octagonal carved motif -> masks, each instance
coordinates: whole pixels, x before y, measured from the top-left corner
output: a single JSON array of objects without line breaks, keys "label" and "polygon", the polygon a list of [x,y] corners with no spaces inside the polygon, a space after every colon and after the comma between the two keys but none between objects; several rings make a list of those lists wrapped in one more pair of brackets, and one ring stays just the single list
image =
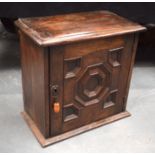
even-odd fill
[{"label": "octagonal carved motif", "polygon": [[111,74],[109,70],[104,66],[104,63],[100,63],[92,66],[87,67],[85,71],[81,77],[77,80],[76,85],[76,92],[75,99],[76,101],[84,106],[88,106],[89,105],[98,103],[102,100],[109,89],[110,75]]}]

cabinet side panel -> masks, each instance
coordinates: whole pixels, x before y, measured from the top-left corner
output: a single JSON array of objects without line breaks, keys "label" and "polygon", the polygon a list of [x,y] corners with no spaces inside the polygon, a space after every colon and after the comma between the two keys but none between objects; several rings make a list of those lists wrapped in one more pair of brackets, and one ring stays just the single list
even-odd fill
[{"label": "cabinet side panel", "polygon": [[48,104],[49,106],[49,100],[48,102],[49,97],[48,92],[49,94],[48,85],[48,50],[38,46],[26,36],[21,32],[20,33],[20,38],[21,54],[22,74],[23,93],[24,105],[24,109],[27,113],[33,120],[36,124],[44,136],[47,137],[49,136],[49,109]]},{"label": "cabinet side panel", "polygon": [[126,89],[124,97],[124,101],[123,110],[126,110],[127,100],[129,92],[130,84],[131,82],[132,72],[135,60],[137,47],[139,38],[139,34],[137,33],[138,34],[134,34],[133,43],[131,49],[131,54],[129,67],[127,75],[128,75],[128,79],[127,79],[126,83],[125,87],[126,85]]}]

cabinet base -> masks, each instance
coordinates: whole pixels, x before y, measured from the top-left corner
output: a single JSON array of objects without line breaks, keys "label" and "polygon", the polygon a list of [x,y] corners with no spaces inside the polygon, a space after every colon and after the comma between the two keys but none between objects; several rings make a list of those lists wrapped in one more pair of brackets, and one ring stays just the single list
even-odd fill
[{"label": "cabinet base", "polygon": [[117,120],[130,116],[130,113],[126,111],[109,117],[95,122],[92,122],[92,123],[81,127],[65,133],[63,133],[59,135],[46,139],[44,137],[37,127],[33,121],[28,115],[26,112],[23,112],[21,113],[24,119],[30,128],[40,144],[41,144],[42,147],[45,147],[51,144],[55,143],[59,141],[61,141],[70,137],[72,137],[79,134],[89,130],[92,129],[96,128],[103,125],[108,124]]}]

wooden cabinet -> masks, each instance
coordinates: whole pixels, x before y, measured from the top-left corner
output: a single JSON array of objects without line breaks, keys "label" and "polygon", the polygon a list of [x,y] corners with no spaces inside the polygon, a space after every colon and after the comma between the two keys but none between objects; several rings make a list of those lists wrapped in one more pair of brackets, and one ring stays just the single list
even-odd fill
[{"label": "wooden cabinet", "polygon": [[23,116],[40,143],[45,146],[99,126],[103,125],[128,116],[130,115],[126,110],[126,104],[131,74],[135,56],[139,32],[145,30],[145,28],[135,23],[129,21],[113,13],[106,11],[97,11],[93,12],[77,13],[64,15],[60,15],[48,17],[17,19],[16,24],[19,29],[21,50],[22,74],[24,105],[24,109]]}]

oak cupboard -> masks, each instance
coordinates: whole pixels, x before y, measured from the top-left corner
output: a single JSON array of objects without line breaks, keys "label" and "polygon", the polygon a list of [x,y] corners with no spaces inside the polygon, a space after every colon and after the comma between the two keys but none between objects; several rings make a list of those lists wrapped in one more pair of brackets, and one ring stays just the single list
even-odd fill
[{"label": "oak cupboard", "polygon": [[145,30],[144,27],[130,21],[108,11],[95,11],[91,12],[76,13],[61,15],[42,17],[18,19],[15,23],[19,30],[20,37],[22,72],[22,77],[24,104],[24,111],[22,114],[29,126],[40,143],[43,147],[83,132],[131,115],[126,110],[126,105],[132,71],[138,39],[139,32]]}]

